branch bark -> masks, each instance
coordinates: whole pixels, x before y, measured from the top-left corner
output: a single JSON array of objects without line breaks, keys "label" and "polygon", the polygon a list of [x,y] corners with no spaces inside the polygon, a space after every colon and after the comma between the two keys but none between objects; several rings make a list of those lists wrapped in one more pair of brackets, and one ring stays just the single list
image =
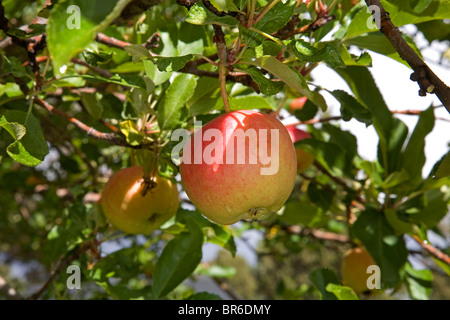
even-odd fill
[{"label": "branch bark", "polygon": [[[392,22],[389,16],[389,13],[385,11],[379,0],[365,0],[368,7],[375,6],[379,7],[380,21],[379,29],[391,43],[402,59],[406,61],[414,71],[411,75],[411,80],[417,82],[419,85],[419,95],[424,96],[428,93],[434,93],[443,104],[450,114],[450,89],[428,66],[407,43],[403,38],[399,30]],[[374,9],[373,14],[376,22],[379,18],[374,16],[379,13]]]}]

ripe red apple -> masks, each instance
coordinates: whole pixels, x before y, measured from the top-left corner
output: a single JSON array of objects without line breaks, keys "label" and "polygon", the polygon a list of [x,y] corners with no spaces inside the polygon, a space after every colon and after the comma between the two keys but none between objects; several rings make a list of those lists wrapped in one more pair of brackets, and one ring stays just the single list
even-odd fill
[{"label": "ripe red apple", "polygon": [[291,101],[288,108],[289,112],[293,114],[297,110],[301,110],[306,102],[307,101],[307,97],[300,97]]},{"label": "ripe red apple", "polygon": [[343,284],[350,287],[357,293],[361,293],[369,290],[367,284],[367,279],[371,275],[367,273],[367,268],[372,265],[376,265],[373,259],[368,252],[365,247],[358,247],[347,250],[343,259],[341,269],[342,280]]},{"label": "ripe red apple", "polygon": [[192,202],[203,215],[216,223],[229,225],[237,222],[242,219],[258,219],[266,217],[271,213],[280,210],[292,192],[296,176],[296,154],[288,132],[283,124],[273,116],[254,111],[242,110],[226,113],[205,124],[201,130],[194,132],[183,149],[183,155],[180,167],[181,180],[185,191]]},{"label": "ripe red apple", "polygon": [[[301,173],[309,167],[314,161],[314,156],[308,152],[300,148],[301,147],[296,147],[297,163],[297,173]],[[303,139],[311,138],[311,135],[307,132],[300,129],[294,126],[286,126],[289,133],[293,143],[295,143]]]},{"label": "ripe red apple", "polygon": [[[159,227],[177,212],[179,205],[178,191],[176,185],[169,179],[156,175],[152,180],[155,184],[154,186],[144,183],[142,167],[137,166],[120,170],[111,177],[106,184],[102,192],[102,196],[100,202],[104,213],[108,220],[117,228],[129,234],[148,234]],[[144,191],[145,186],[149,188]]]}]

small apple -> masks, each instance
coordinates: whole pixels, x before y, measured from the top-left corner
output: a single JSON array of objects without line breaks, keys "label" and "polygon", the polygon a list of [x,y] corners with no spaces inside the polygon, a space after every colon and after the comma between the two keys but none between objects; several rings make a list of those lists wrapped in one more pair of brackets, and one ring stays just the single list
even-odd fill
[{"label": "small apple", "polygon": [[283,124],[273,116],[255,111],[245,110],[239,110],[226,113],[214,119],[203,126],[201,131],[194,132],[183,149],[183,159],[180,165],[181,180],[185,191],[192,202],[203,215],[216,223],[228,225],[233,224],[242,219],[260,219],[280,210],[292,192],[296,177],[296,154],[288,132]]},{"label": "small apple", "polygon": [[[299,147],[296,147],[297,163],[297,173],[301,173],[307,169],[314,161],[314,156],[308,152],[304,150]],[[289,133],[293,143],[297,142],[304,139],[311,138],[311,135],[307,132],[300,129],[294,126],[286,126]]]},{"label": "small apple", "polygon": [[341,269],[342,280],[343,284],[350,287],[357,293],[362,293],[370,290],[367,288],[367,279],[371,275],[367,273],[367,268],[372,265],[376,265],[373,259],[368,252],[365,247],[358,247],[347,250],[343,259]]},{"label": "small apple", "polygon": [[107,219],[117,228],[129,234],[148,234],[159,227],[165,222],[175,215],[179,206],[179,202],[177,186],[169,179],[157,175],[148,183],[144,183],[142,167],[137,166],[128,168],[117,171],[108,181],[102,192],[102,196],[100,202],[104,213]]},{"label": "small apple", "polygon": [[300,98],[296,98],[289,103],[288,109],[291,114],[294,114],[296,110],[301,110],[306,102],[307,101],[307,97],[298,97]]}]

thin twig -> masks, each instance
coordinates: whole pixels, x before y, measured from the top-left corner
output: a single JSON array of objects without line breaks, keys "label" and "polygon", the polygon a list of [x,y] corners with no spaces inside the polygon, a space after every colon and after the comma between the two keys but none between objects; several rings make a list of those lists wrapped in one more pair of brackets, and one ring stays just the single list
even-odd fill
[{"label": "thin twig", "polygon": [[36,97],[34,100],[35,103],[49,111],[51,113],[59,116],[67,120],[75,125],[80,129],[86,132],[90,136],[96,139],[108,142],[109,143],[115,145],[128,147],[136,149],[139,149],[143,147],[143,145],[139,145],[135,146],[131,145],[123,138],[118,136],[114,133],[104,133],[99,131],[94,128],[89,126],[77,119],[58,109],[57,109],[47,102],[46,101]]},{"label": "thin twig", "polygon": [[446,264],[450,265],[450,257],[426,241],[422,241],[417,235],[412,235],[412,238],[417,242],[427,251],[432,255],[441,261],[445,262]]},{"label": "thin twig", "polygon": [[[408,44],[402,36],[399,30],[392,22],[389,16],[389,13],[385,11],[379,0],[364,0],[369,8],[378,7],[379,10],[373,10],[374,20],[379,22],[378,28],[386,37],[391,43],[402,59],[405,60],[414,71],[411,75],[411,80],[417,82],[420,88],[419,93],[420,96],[426,96],[427,93],[434,93],[440,100],[449,112],[450,114],[450,87],[445,84],[428,66]],[[375,15],[380,15],[379,17]]]}]

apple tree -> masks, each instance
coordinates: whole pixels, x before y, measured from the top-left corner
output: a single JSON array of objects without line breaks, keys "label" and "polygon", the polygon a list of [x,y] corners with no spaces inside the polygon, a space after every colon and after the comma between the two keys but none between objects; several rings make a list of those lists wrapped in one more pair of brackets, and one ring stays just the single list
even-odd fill
[{"label": "apple tree", "polygon": [[[251,230],[261,239],[254,251],[258,261],[275,261],[282,271],[289,261],[296,261],[286,273],[267,272],[265,279],[274,285],[261,290],[261,298],[365,299],[382,297],[417,299],[431,299],[436,275],[449,281],[450,259],[448,207],[450,191],[450,158],[448,150],[434,150],[439,159],[429,172],[424,172],[426,137],[450,118],[450,87],[427,65],[421,51],[438,43],[441,66],[449,68],[450,2],[429,0],[399,1],[355,0],[29,0],[22,1],[0,0],[0,299],[221,299],[221,295],[192,285],[200,275],[219,283],[235,299],[229,285],[241,269],[203,260],[205,248],[221,249],[238,260],[239,245]],[[241,115],[255,114],[282,131],[281,174],[265,180],[257,178],[248,166],[232,167],[216,180],[214,164],[180,170],[180,131],[191,135],[202,125],[224,118],[260,126],[261,120],[235,116],[234,111]],[[411,105],[404,111],[391,108],[371,72],[384,66],[372,63],[374,55],[382,55],[410,69],[410,78],[396,77],[396,82],[415,86],[418,100],[435,97],[427,109]],[[343,128],[350,123],[361,124],[376,134],[375,159],[365,158],[358,146],[371,143],[365,134],[359,136]],[[338,76],[347,87],[332,88],[314,78],[316,69]],[[235,220],[223,218],[239,205],[247,206],[250,213]],[[322,257],[307,265],[300,253],[307,249]],[[415,120],[413,128],[405,125],[405,116]],[[419,38],[428,45],[420,48],[416,43]],[[325,257],[336,257],[332,264]],[[448,142],[448,133],[440,138]]]}]

